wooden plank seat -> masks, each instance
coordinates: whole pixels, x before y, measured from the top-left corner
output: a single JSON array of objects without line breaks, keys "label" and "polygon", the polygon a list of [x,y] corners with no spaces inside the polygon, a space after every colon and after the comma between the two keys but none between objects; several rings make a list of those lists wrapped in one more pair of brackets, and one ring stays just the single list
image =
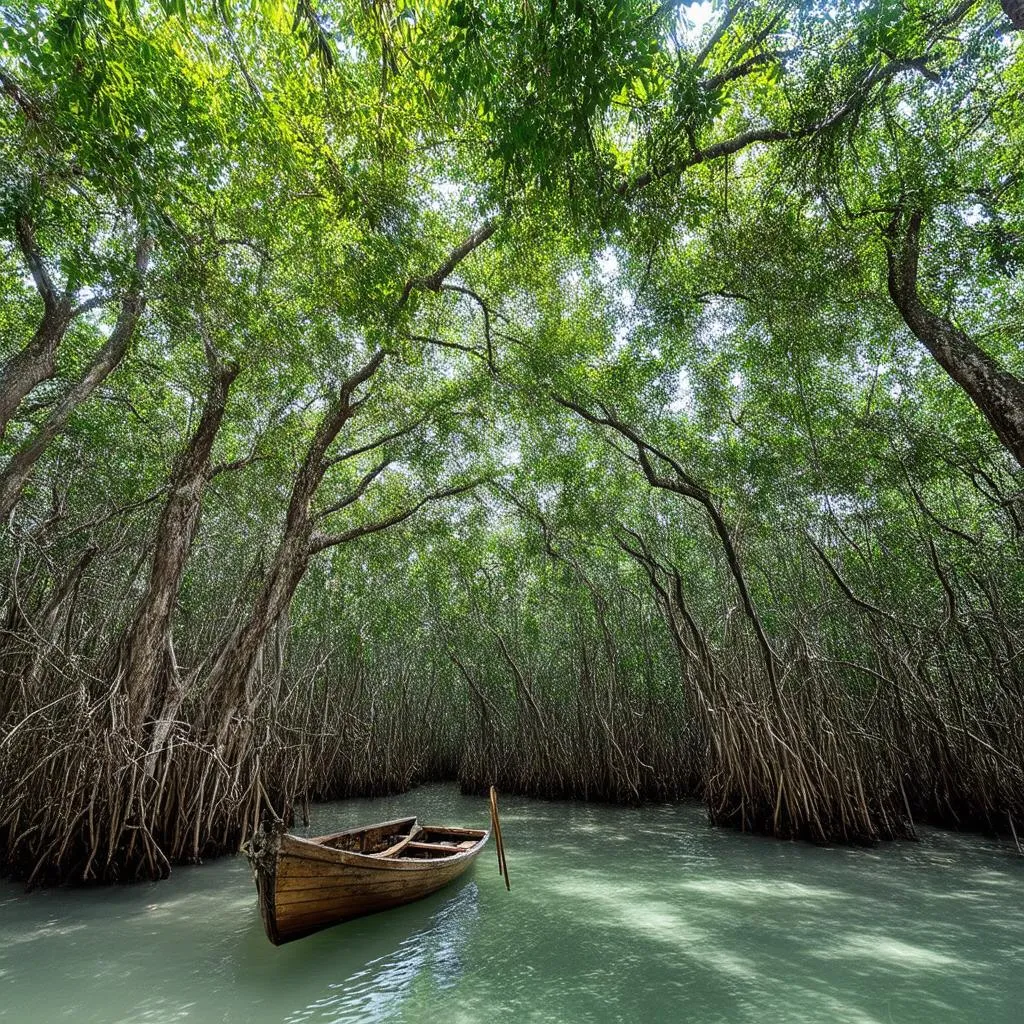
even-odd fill
[{"label": "wooden plank seat", "polygon": [[389,858],[395,856],[413,842],[413,835],[405,837],[385,850],[375,854],[369,855],[379,858]]},{"label": "wooden plank seat", "polygon": [[417,850],[425,852],[440,852],[450,854],[454,854],[472,847],[475,843],[460,843],[456,844],[448,843],[426,842],[410,841],[405,848],[412,850]]}]

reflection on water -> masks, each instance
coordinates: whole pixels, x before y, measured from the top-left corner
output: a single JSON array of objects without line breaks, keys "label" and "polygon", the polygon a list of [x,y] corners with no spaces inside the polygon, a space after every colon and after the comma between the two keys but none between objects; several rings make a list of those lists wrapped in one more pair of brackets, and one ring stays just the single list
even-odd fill
[{"label": "reflection on water", "polygon": [[465,884],[433,915],[422,930],[414,931],[401,941],[393,952],[371,960],[346,978],[329,984],[330,994],[285,1017],[284,1024],[304,1024],[312,1020],[329,1020],[338,1024],[357,1022],[371,1023],[392,1020],[420,977],[424,975],[424,982],[440,991],[456,985],[462,969],[462,950],[471,936],[478,909],[478,887],[474,882]]},{"label": "reflection on water", "polygon": [[[506,895],[490,848],[464,879],[421,902],[340,926],[276,949],[263,937],[250,872],[240,857],[177,871],[167,882],[115,889],[53,890],[24,895],[16,886],[0,884],[0,1020],[150,1024],[384,1022],[658,1022],[916,1024],[1020,1024],[1024,1019],[1024,862],[1011,847],[976,837],[924,831],[923,842],[853,850],[778,843],[711,828],[696,805],[636,809],[505,799],[502,814],[514,890]],[[480,826],[488,819],[485,800],[461,796],[453,786],[429,786],[397,798],[336,803],[317,808],[309,835],[417,812],[424,820]]]}]

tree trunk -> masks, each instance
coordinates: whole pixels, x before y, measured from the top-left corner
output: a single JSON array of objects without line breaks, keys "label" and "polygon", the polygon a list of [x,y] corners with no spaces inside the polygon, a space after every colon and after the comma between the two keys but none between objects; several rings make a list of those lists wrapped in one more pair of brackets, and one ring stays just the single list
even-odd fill
[{"label": "tree trunk", "polygon": [[159,717],[158,725],[172,721],[178,712],[182,695],[170,658],[172,650],[172,617],[200,518],[203,496],[210,477],[212,449],[223,418],[229,390],[238,373],[237,365],[224,366],[211,357],[211,378],[199,424],[177,461],[171,477],[169,493],[160,517],[154,541],[154,555],[147,587],[130,624],[120,641],[115,678],[123,680],[128,701],[130,726],[136,733],[151,714]]},{"label": "tree trunk", "polygon": [[72,309],[69,299],[64,295],[53,305],[45,309],[42,321],[28,345],[9,359],[0,373],[0,441],[5,434],[8,426],[22,400],[39,384],[54,377],[56,372],[56,354],[72,320]]},{"label": "tree trunk", "polygon": [[385,355],[379,351],[362,367],[343,382],[336,397],[324,415],[308,447],[293,485],[283,533],[270,568],[259,591],[249,618],[233,632],[221,650],[210,672],[207,685],[208,698],[216,721],[210,737],[221,749],[226,744],[233,716],[244,704],[260,651],[272,628],[285,613],[316,549],[313,544],[314,526],[310,505],[330,464],[326,452],[344,426],[357,412],[361,403],[354,400],[355,389],[376,373]]},{"label": "tree trunk", "polygon": [[0,440],[4,436],[7,427],[21,401],[39,384],[54,377],[56,372],[56,354],[72,320],[94,304],[96,299],[74,308],[72,292],[59,290],[51,278],[35,235],[34,225],[29,217],[23,213],[16,217],[15,226],[16,240],[37,290],[43,302],[44,311],[41,323],[28,345],[8,360],[0,374]]},{"label": "tree trunk", "polygon": [[311,525],[307,520],[304,526],[298,524],[292,529],[287,529],[277,549],[271,569],[261,588],[249,617],[231,636],[220,652],[208,678],[207,688],[216,721],[210,738],[222,749],[228,740],[232,719],[238,710],[247,704],[251,688],[251,682],[260,652],[273,627],[287,611],[295,591],[309,564]]},{"label": "tree trunk", "polygon": [[[355,389],[374,375],[384,359],[384,352],[379,352],[346,380],[320,422],[295,479],[281,539],[248,619],[231,634],[219,653],[208,678],[207,695],[212,718],[207,735],[223,753],[228,749],[232,720],[238,710],[253,706],[253,678],[259,673],[259,659],[272,630],[288,612],[294,592],[301,581],[312,557],[325,549],[375,533],[407,520],[428,502],[470,491],[477,483],[455,485],[435,490],[398,512],[339,533],[324,533],[317,529],[318,522],[356,503],[390,461],[386,460],[367,472],[346,496],[314,514],[311,505],[327,470],[341,461],[365,453],[407,433],[422,420],[330,459],[326,453],[345,425],[358,411],[365,400],[354,400]],[[245,730],[241,731],[238,749],[243,749]]]},{"label": "tree trunk", "polygon": [[141,290],[141,281],[146,269],[152,248],[152,239],[145,238],[138,244],[136,256],[137,279],[123,297],[117,322],[108,339],[96,354],[85,374],[56,405],[39,428],[16,452],[0,476],[0,520],[5,520],[14,508],[36,463],[54,438],[61,433],[74,412],[110,374],[120,364],[126,353],[137,323],[145,307],[145,300]]},{"label": "tree trunk", "polygon": [[1024,381],[1002,367],[966,334],[945,317],[932,312],[923,302],[918,290],[918,273],[922,212],[918,210],[906,217],[902,211],[893,218],[886,235],[889,294],[908,327],[953,380],[958,384],[985,417],[1002,443],[1019,463],[1024,467]]},{"label": "tree trunk", "polygon": [[1001,0],[1002,9],[1009,20],[1013,30],[1020,31],[1024,31],[1024,0]]}]

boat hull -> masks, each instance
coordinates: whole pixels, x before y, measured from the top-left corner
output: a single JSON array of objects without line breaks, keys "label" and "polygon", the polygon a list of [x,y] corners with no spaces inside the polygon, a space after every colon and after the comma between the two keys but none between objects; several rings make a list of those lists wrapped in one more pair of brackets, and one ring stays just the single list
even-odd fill
[{"label": "boat hull", "polygon": [[256,880],[261,915],[268,938],[277,946],[338,923],[424,898],[453,881],[469,868],[487,840],[488,832],[462,830],[466,836],[473,837],[473,848],[429,859],[430,855],[393,857],[369,855],[325,846],[322,842],[278,832],[265,840],[256,857],[250,852]]}]

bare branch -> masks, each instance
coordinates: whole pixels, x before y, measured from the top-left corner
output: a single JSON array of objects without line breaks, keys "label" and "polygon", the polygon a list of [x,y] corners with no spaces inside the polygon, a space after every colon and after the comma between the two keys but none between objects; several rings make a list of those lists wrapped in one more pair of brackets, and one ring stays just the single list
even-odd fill
[{"label": "bare branch", "polygon": [[83,301],[72,309],[70,313],[70,318],[76,318],[90,311],[106,304],[112,300],[113,296],[105,293],[101,293]]},{"label": "bare branch", "polygon": [[877,606],[857,597],[841,575],[836,567],[810,534],[806,534],[807,540],[833,579],[851,603],[867,612],[892,620],[894,616]]},{"label": "bare branch", "polygon": [[364,495],[371,484],[386,468],[392,464],[393,460],[386,459],[374,467],[363,476],[355,488],[344,497],[323,510],[313,518],[318,521],[323,519],[355,503]]},{"label": "bare branch", "polygon": [[441,289],[464,295],[474,300],[479,306],[482,312],[484,323],[484,331],[486,346],[486,358],[489,368],[493,371],[495,367],[493,356],[493,347],[491,335],[491,313],[485,301],[472,289],[462,286],[445,284],[440,286]]},{"label": "bare branch", "polygon": [[488,220],[462,243],[454,248],[446,260],[431,274],[424,277],[411,278],[406,282],[399,300],[399,306],[404,305],[413,289],[419,288],[438,292],[445,280],[462,260],[490,238],[497,228],[497,221]]},{"label": "bare branch", "polygon": [[236,471],[255,463],[268,460],[268,456],[257,454],[257,449],[255,448],[247,455],[234,460],[218,463],[209,470],[208,479],[212,479],[224,473]]},{"label": "bare branch", "polygon": [[[634,444],[637,450],[640,465],[652,486],[675,491],[686,496],[702,500],[704,495],[710,496],[710,491],[688,473],[674,457],[647,441],[631,426],[616,418],[609,410],[602,406],[603,415],[597,415],[575,402],[552,392],[553,399],[559,404],[574,411],[587,421],[597,425],[611,427]],[[659,476],[648,457],[652,454],[667,463],[679,479],[675,481]]]},{"label": "bare branch", "polygon": [[362,525],[343,532],[333,534],[315,533],[311,539],[309,547],[310,554],[314,554],[331,547],[340,545],[365,536],[385,530],[409,519],[427,504],[448,497],[456,496],[467,493],[487,481],[487,477],[431,492],[412,505],[379,521]]},{"label": "bare branch", "polygon": [[[762,651],[765,667],[774,698],[778,704],[779,700],[776,657],[751,596],[731,531],[711,492],[686,472],[678,460],[646,441],[636,429],[620,420],[604,406],[600,416],[575,403],[556,394],[553,398],[558,403],[576,412],[591,423],[610,427],[632,442],[637,450],[640,465],[651,486],[669,491],[694,500],[704,509],[719,539],[746,615],[752,626]],[[672,468],[674,476],[669,478],[658,473],[650,459],[651,454],[662,460]]]},{"label": "bare branch", "polygon": [[338,455],[326,460],[326,464],[330,467],[377,448],[411,432],[426,421],[428,417],[424,415],[388,434],[355,448],[347,450]]},{"label": "bare branch", "polygon": [[379,368],[385,357],[386,353],[382,350],[378,350],[366,363],[343,382],[340,389],[340,394],[344,402],[348,401],[356,388],[373,376]]},{"label": "bare branch", "polygon": [[707,60],[715,48],[725,35],[739,12],[744,6],[743,1],[728,7],[722,19],[702,49],[697,55],[694,62],[694,69],[700,69]]},{"label": "bare branch", "polygon": [[430,336],[412,334],[407,336],[409,340],[425,344],[464,352],[482,360],[487,362],[487,353],[477,347],[473,346],[465,345],[455,342],[446,341]]}]

